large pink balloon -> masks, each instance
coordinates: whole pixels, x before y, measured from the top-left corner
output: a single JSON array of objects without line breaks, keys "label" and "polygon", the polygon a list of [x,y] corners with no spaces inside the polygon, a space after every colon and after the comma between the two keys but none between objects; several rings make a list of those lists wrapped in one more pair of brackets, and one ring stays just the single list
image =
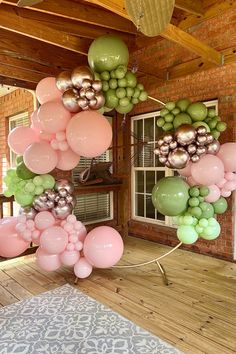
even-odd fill
[{"label": "large pink balloon", "polygon": [[211,203],[215,202],[220,198],[221,194],[220,188],[218,186],[214,185],[210,185],[209,187],[208,185],[209,190],[209,194],[205,197],[205,201],[209,203]]},{"label": "large pink balloon", "polygon": [[38,137],[36,132],[31,128],[22,126],[23,127],[17,127],[15,128],[9,133],[8,138],[8,144],[9,146],[16,154],[23,155],[28,146],[37,141],[38,141]]},{"label": "large pink balloon", "polygon": [[200,159],[197,163],[193,163],[191,167],[191,171],[193,179],[199,184],[209,186],[215,184],[216,184],[221,181],[224,177],[224,166],[222,162],[218,157],[213,155],[208,154],[204,156],[200,158]]},{"label": "large pink balloon", "polygon": [[111,126],[108,121],[104,116],[97,112],[93,111],[84,111],[73,116],[68,125],[66,131],[67,139],[68,143],[73,151],[77,153],[78,155],[90,158],[98,156],[105,152],[110,145],[112,140],[112,130]]},{"label": "large pink balloon", "polygon": [[83,257],[78,260],[74,267],[74,271],[75,275],[79,278],[87,278],[91,273],[93,268],[91,264],[86,260],[87,259]]},{"label": "large pink balloon", "polygon": [[124,249],[123,241],[120,235],[114,228],[107,226],[100,226],[95,228],[87,234],[84,242],[84,246],[83,250],[85,258],[87,259],[90,264],[98,268],[107,268],[112,266],[117,263],[120,259],[123,253],[123,247]]},{"label": "large pink balloon", "polygon": [[58,151],[58,162],[56,167],[61,170],[65,171],[69,171],[75,168],[78,164],[80,160],[80,156],[74,152],[69,148],[67,151]]},{"label": "large pink balloon", "polygon": [[41,105],[42,104],[49,101],[61,98],[62,96],[62,94],[58,89],[56,85],[56,81],[55,77],[46,77],[39,82],[36,88],[36,96]]},{"label": "large pink balloon", "polygon": [[0,220],[0,256],[8,258],[12,257],[16,257],[22,253],[29,247],[30,243],[23,240],[17,233],[15,229],[17,222],[18,224],[18,219],[15,217],[7,217]]},{"label": "large pink balloon", "polygon": [[38,135],[42,129],[41,125],[38,119],[38,110],[35,110],[31,115],[31,127]]},{"label": "large pink balloon", "polygon": [[36,261],[40,268],[41,268],[46,271],[54,271],[61,267],[61,263],[60,258],[58,254],[49,254],[39,247],[36,252]]},{"label": "large pink balloon", "polygon": [[42,128],[43,131],[50,133],[56,133],[60,131],[64,131],[71,117],[71,115],[69,111],[65,109],[62,102],[60,101],[50,101],[45,103],[39,108],[38,113],[38,119]]},{"label": "large pink balloon", "polygon": [[51,254],[57,254],[61,253],[65,250],[66,246],[68,243],[68,235],[67,233],[62,227],[58,226],[53,226],[49,228],[48,228],[42,232],[41,236],[40,241],[41,246],[44,251]]},{"label": "large pink balloon", "polygon": [[181,176],[190,177],[191,175],[191,168],[192,162],[190,161],[185,168],[181,169],[178,170],[178,172]]},{"label": "large pink balloon", "polygon": [[230,142],[222,145],[221,146],[219,151],[217,155],[220,158],[224,165],[224,167],[227,172],[236,172],[236,143]]},{"label": "large pink balloon", "polygon": [[78,261],[80,257],[80,253],[79,252],[75,250],[71,251],[66,250],[60,255],[60,259],[63,264],[67,266],[71,266],[75,265]]},{"label": "large pink balloon", "polygon": [[34,220],[35,222],[35,226],[36,226],[38,230],[44,230],[54,225],[55,223],[55,219],[51,212],[47,211],[44,211],[40,212],[36,215]]},{"label": "large pink balloon", "polygon": [[29,169],[33,172],[37,174],[46,174],[50,172],[56,167],[58,160],[58,156],[55,150],[51,147],[49,143],[43,141],[41,142],[34,143],[27,148],[25,152],[23,157],[25,164],[27,167]]}]

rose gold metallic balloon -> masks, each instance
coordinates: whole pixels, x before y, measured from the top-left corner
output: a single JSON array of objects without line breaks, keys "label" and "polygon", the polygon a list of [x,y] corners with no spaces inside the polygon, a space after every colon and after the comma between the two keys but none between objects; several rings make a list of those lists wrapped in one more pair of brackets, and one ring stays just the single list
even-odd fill
[{"label": "rose gold metallic balloon", "polygon": [[219,152],[218,151],[220,150],[220,145],[219,141],[215,140],[213,142],[208,145],[207,146],[207,153],[211,154],[215,154]]},{"label": "rose gold metallic balloon", "polygon": [[89,101],[85,98],[81,98],[81,96],[78,100],[78,104],[81,108],[82,110],[86,109],[87,106],[88,108]]},{"label": "rose gold metallic balloon", "polygon": [[96,98],[92,98],[94,99],[89,100],[89,107],[94,110],[97,108],[95,108],[97,104],[97,102]]},{"label": "rose gold metallic balloon", "polygon": [[165,164],[166,167],[171,168],[172,167],[170,163],[169,162],[168,160]]},{"label": "rose gold metallic balloon", "polygon": [[173,137],[172,134],[168,133],[166,133],[163,137],[163,139],[165,143],[169,144],[173,141]]},{"label": "rose gold metallic balloon", "polygon": [[197,156],[198,155],[202,155],[206,153],[207,152],[207,148],[204,146],[199,146],[196,151]]},{"label": "rose gold metallic balloon", "polygon": [[83,88],[82,87],[79,91],[79,97],[83,98],[87,97],[86,96],[87,89]]},{"label": "rose gold metallic balloon", "polygon": [[97,110],[104,106],[105,102],[105,97],[104,97],[102,92],[99,92],[95,94],[95,97],[97,101],[95,108]]},{"label": "rose gold metallic balloon", "polygon": [[197,149],[196,145],[192,144],[190,144],[189,146],[188,144],[187,150],[190,155],[195,154],[195,153]]},{"label": "rose gold metallic balloon", "polygon": [[198,135],[196,139],[198,145],[205,145],[207,141],[207,136],[205,135]]},{"label": "rose gold metallic balloon", "polygon": [[77,66],[73,71],[71,77],[73,85],[77,88],[81,88],[84,80],[87,79],[92,81],[93,79],[93,74],[90,68],[86,66]]},{"label": "rose gold metallic balloon", "polygon": [[162,155],[168,155],[169,151],[169,144],[164,143],[161,147],[160,145],[160,151]]},{"label": "rose gold metallic balloon", "polygon": [[169,144],[169,148],[172,150],[176,148],[177,146],[178,145],[176,141],[171,141]]},{"label": "rose gold metallic balloon", "polygon": [[92,81],[88,79],[84,79],[82,82],[81,87],[85,89],[91,88],[92,86]]},{"label": "rose gold metallic balloon", "polygon": [[98,92],[102,90],[102,82],[99,80],[94,80],[92,83],[92,88],[96,91]]},{"label": "rose gold metallic balloon", "polygon": [[196,130],[197,134],[202,135],[206,135],[207,131],[206,127],[204,126],[199,126]]},{"label": "rose gold metallic balloon", "polygon": [[194,163],[198,162],[200,160],[200,156],[199,156],[196,154],[195,154],[191,156],[191,161]]},{"label": "rose gold metallic balloon", "polygon": [[188,153],[185,149],[181,148],[176,148],[175,150],[171,151],[169,155],[168,156],[168,161],[172,167],[177,169],[181,169],[185,167],[189,161],[190,158]]},{"label": "rose gold metallic balloon", "polygon": [[62,71],[56,78],[56,85],[58,89],[62,92],[64,92],[69,89],[73,87],[73,84],[71,78],[71,72],[67,71]]},{"label": "rose gold metallic balloon", "polygon": [[196,136],[196,132],[194,128],[189,124],[183,124],[176,129],[175,135],[177,142],[181,145],[188,145],[192,143],[195,140]]},{"label": "rose gold metallic balloon", "polygon": [[157,142],[158,146],[161,146],[164,142],[163,138],[160,138],[160,140],[159,138]]},{"label": "rose gold metallic balloon", "polygon": [[165,164],[167,161],[167,157],[166,156],[162,156],[162,154],[159,158],[160,163]]},{"label": "rose gold metallic balloon", "polygon": [[156,155],[160,155],[160,148],[155,148],[154,151],[155,156]]},{"label": "rose gold metallic balloon", "polygon": [[85,97],[89,100],[93,99],[95,97],[95,93],[93,89],[91,88],[90,88],[86,90]]},{"label": "rose gold metallic balloon", "polygon": [[62,101],[65,108],[69,111],[73,113],[77,113],[81,111],[81,109],[78,103],[78,95],[77,90],[72,89],[68,89],[70,90],[65,91],[62,96]]},{"label": "rose gold metallic balloon", "polygon": [[213,136],[211,133],[207,133],[206,135],[207,139],[207,143],[210,143],[214,141],[214,137]]}]

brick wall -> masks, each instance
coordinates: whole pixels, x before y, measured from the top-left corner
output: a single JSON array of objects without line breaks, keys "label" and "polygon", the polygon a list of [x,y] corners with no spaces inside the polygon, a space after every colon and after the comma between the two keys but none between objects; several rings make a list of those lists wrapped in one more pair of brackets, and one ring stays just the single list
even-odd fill
[{"label": "brick wall", "polygon": [[2,161],[2,157],[7,154],[8,164],[9,162],[9,150],[7,144],[7,139],[9,128],[9,117],[13,116],[26,111],[29,112],[29,116],[33,112],[34,106],[33,95],[28,91],[24,89],[16,89],[16,90],[4,96],[0,97],[0,157],[1,155],[0,164],[0,194],[2,191],[2,167],[3,169]]},{"label": "brick wall", "polygon": [[[236,133],[236,63],[218,67],[176,79],[161,83],[150,76],[142,78],[142,82],[150,95],[164,102],[171,101],[175,101],[181,98],[188,97],[193,101],[205,101],[218,99],[219,114],[224,122],[225,120],[228,125],[227,131],[222,134],[220,139],[221,143],[229,141],[235,141]],[[236,33],[233,29],[235,25],[235,11],[229,11],[228,16],[220,17],[212,19],[198,26],[193,27],[189,31],[198,38],[220,50],[232,47],[236,44]],[[230,260],[234,259],[233,258],[234,217],[233,213],[232,198],[228,198],[229,202],[229,208],[227,212],[218,218],[222,228],[220,237],[215,241],[199,241],[195,244],[184,248],[202,253],[212,255]],[[193,59],[195,56],[177,45],[165,40],[154,46],[134,54],[141,64],[145,63],[150,68],[155,66],[155,72],[158,74],[157,68],[174,65],[180,63]],[[173,246],[177,244],[176,232],[174,229],[130,220],[129,225],[129,232],[133,235]],[[162,107],[148,99],[145,103],[137,105],[133,114],[137,114],[151,112],[159,109]]]}]

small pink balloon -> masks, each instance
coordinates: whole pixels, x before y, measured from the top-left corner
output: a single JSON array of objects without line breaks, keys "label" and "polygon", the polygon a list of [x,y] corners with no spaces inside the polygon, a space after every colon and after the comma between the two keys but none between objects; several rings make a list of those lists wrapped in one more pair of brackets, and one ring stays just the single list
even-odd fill
[{"label": "small pink balloon", "polygon": [[39,247],[36,252],[36,261],[39,267],[46,271],[54,271],[60,268],[61,264],[60,258],[58,254],[49,254],[44,251],[41,247]]},{"label": "small pink balloon", "polygon": [[215,202],[219,199],[221,195],[221,191],[220,191],[219,187],[218,187],[215,185],[210,185],[212,186],[208,186],[209,190],[209,194],[204,198],[206,202],[211,203]]},{"label": "small pink balloon", "polygon": [[228,172],[236,172],[236,143],[232,142],[222,144],[219,151],[217,155],[221,160],[223,162],[225,170]]},{"label": "small pink balloon", "polygon": [[49,101],[61,98],[62,97],[62,93],[58,90],[56,85],[56,81],[55,77],[46,77],[39,82],[36,88],[36,96],[41,105],[42,104]]},{"label": "small pink balloon", "polygon": [[97,112],[88,110],[79,113],[73,116],[68,125],[66,131],[67,141],[72,150],[79,155],[90,158],[95,157],[100,155],[106,151],[110,145],[112,140],[112,129],[110,124],[104,116]]},{"label": "small pink balloon", "polygon": [[51,142],[54,138],[55,140],[55,134],[48,133],[43,131],[40,131],[39,136],[40,139],[46,141]]},{"label": "small pink balloon", "polygon": [[63,264],[67,266],[71,266],[75,265],[78,261],[80,257],[80,256],[79,252],[75,250],[71,251],[66,250],[60,255],[60,259],[62,263]]},{"label": "small pink balloon", "polygon": [[227,181],[225,184],[223,189],[227,190],[232,192],[232,191],[236,190],[236,181],[232,180],[231,181]]},{"label": "small pink balloon", "polygon": [[187,183],[190,184],[188,185],[192,187],[198,185],[198,183],[194,180],[192,176],[191,176],[187,178]]},{"label": "small pink balloon", "polygon": [[22,126],[23,127],[17,127],[15,128],[9,133],[8,138],[8,144],[9,146],[16,154],[23,155],[28,146],[37,141],[38,141],[38,137],[35,131],[31,128]]},{"label": "small pink balloon", "polygon": [[7,217],[0,220],[0,256],[8,258],[17,256],[24,252],[29,246],[30,242],[26,241],[17,233],[15,228],[18,223],[18,218],[16,217]]},{"label": "small pink balloon", "polygon": [[62,253],[65,249],[68,243],[68,235],[64,229],[62,227],[58,226],[53,226],[49,228],[48,228],[42,232],[41,236],[40,241],[41,246],[44,251],[51,254],[55,254]]},{"label": "small pink balloon", "polygon": [[86,259],[87,258],[81,257],[78,262],[75,264],[74,268],[74,272],[76,276],[76,277],[81,278],[87,278],[92,272],[93,267],[92,266]]},{"label": "small pink balloon", "polygon": [[224,177],[221,181],[216,184],[218,188],[219,186],[220,189],[224,187],[224,186],[227,181]]},{"label": "small pink balloon", "polygon": [[58,161],[58,157],[56,151],[52,149],[49,143],[43,141],[41,142],[34,143],[27,148],[25,152],[23,157],[24,161],[25,164],[28,169],[37,174],[46,174],[52,171],[56,166]]},{"label": "small pink balloon", "polygon": [[58,151],[58,162],[56,167],[61,170],[65,171],[69,171],[75,168],[78,164],[80,160],[80,156],[74,152],[69,148],[67,151]]},{"label": "small pink balloon", "polygon": [[192,162],[190,161],[185,168],[181,169],[178,170],[178,173],[182,176],[186,177],[190,177],[191,175],[191,168]]},{"label": "small pink balloon", "polygon": [[71,117],[71,115],[69,111],[64,107],[61,101],[52,101],[44,103],[39,109],[38,112],[38,119],[42,127],[42,130],[49,133],[56,133],[60,131],[65,130],[68,123]]},{"label": "small pink balloon", "polygon": [[47,211],[41,211],[43,212],[39,212],[35,217],[35,224],[39,231],[40,230],[44,230],[48,228],[49,228],[55,224],[55,219],[51,212]]},{"label": "small pink balloon", "polygon": [[229,181],[234,180],[236,176],[236,174],[235,174],[232,172],[226,172],[224,176],[225,179]]},{"label": "small pink balloon", "polygon": [[191,169],[192,176],[198,184],[207,186],[219,183],[224,177],[224,166],[221,160],[216,156],[209,154],[202,156],[198,162],[192,164]]},{"label": "small pink balloon", "polygon": [[95,267],[100,268],[108,268],[116,264],[120,259],[122,257],[124,245],[123,246],[123,241],[120,235],[114,228],[107,226],[99,226],[90,231],[87,235],[84,241],[84,246],[83,250],[85,258],[87,259],[89,263]]},{"label": "small pink balloon", "polygon": [[231,191],[223,189],[221,191],[221,196],[225,197],[229,197],[231,195]]}]

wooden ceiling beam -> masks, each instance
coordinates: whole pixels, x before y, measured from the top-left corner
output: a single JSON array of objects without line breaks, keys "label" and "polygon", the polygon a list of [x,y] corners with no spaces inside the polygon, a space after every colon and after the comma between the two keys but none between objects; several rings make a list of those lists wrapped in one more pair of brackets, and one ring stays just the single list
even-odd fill
[{"label": "wooden ceiling beam", "polygon": [[1,76],[0,77],[0,84],[1,84],[9,86],[13,86],[27,89],[34,90],[35,90],[37,84],[35,83],[28,82],[12,78]]},{"label": "wooden ceiling beam", "polygon": [[0,66],[0,76],[19,80],[37,84],[43,78],[48,76],[48,74],[42,73],[33,72],[19,67],[15,68],[11,66],[1,63]]},{"label": "wooden ceiling beam", "polygon": [[[44,13],[55,15],[69,19],[86,23],[97,26],[100,26],[104,28],[108,28],[119,31],[124,32],[136,34],[137,32],[136,28],[132,22],[120,16],[116,15],[110,16],[110,13],[103,9],[97,8],[91,6],[89,7],[85,4],[78,3],[67,0],[60,1],[56,0],[44,0],[43,2],[33,6],[31,9]],[[3,3],[11,5],[17,5],[17,0],[3,0]]]},{"label": "wooden ceiling beam", "polygon": [[16,12],[12,6],[5,5],[1,5],[0,18],[0,28],[5,29],[12,32],[21,34],[28,37],[33,38],[46,43],[52,44],[58,47],[66,49],[83,55],[87,55],[88,49],[91,41],[70,35],[35,22],[33,20],[27,19],[22,20],[22,19]]},{"label": "wooden ceiling beam", "polygon": [[203,5],[202,0],[176,0],[175,3],[175,7],[190,13],[198,16],[202,16],[204,13]]}]

